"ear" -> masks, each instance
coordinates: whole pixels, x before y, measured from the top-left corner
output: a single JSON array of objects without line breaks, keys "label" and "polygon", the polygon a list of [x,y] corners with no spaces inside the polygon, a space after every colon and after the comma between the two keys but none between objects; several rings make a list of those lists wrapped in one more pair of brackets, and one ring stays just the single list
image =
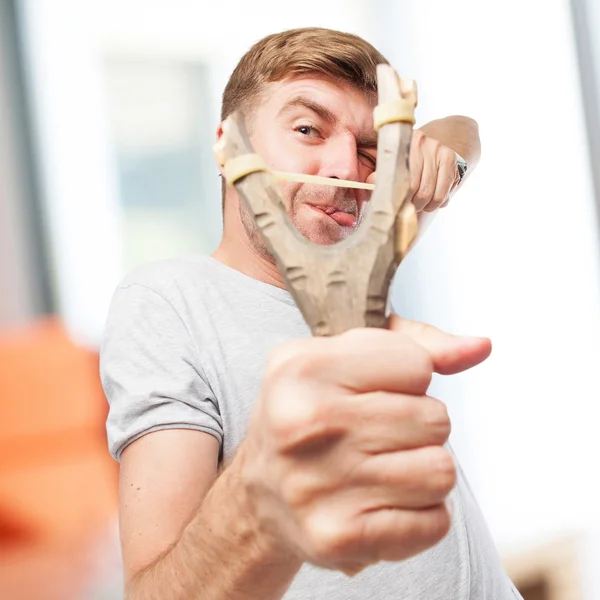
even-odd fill
[{"label": "ear", "polygon": [[213,153],[221,175],[224,179],[224,171],[223,166],[224,162],[222,149],[223,145],[223,122],[221,122],[218,127],[216,131],[216,142],[213,148]]}]

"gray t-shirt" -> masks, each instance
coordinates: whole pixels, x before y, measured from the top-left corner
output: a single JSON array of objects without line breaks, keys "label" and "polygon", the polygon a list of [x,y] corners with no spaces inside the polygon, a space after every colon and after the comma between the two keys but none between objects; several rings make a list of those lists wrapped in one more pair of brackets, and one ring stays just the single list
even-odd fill
[{"label": "gray t-shirt", "polygon": [[[213,435],[219,440],[222,459],[229,459],[245,436],[255,400],[260,388],[266,357],[273,347],[286,340],[309,336],[310,332],[290,294],[286,291],[253,279],[207,256],[193,256],[156,262],[138,269],[125,278],[116,291],[110,309],[101,350],[101,378],[110,406],[107,428],[110,451],[117,460],[127,445],[146,433],[167,428],[196,429]],[[304,564],[285,596],[285,600],[514,600],[521,597],[505,573],[479,508],[459,466],[458,482],[452,493],[453,523],[449,534],[433,548],[404,561],[379,563],[350,578],[343,574]]]}]

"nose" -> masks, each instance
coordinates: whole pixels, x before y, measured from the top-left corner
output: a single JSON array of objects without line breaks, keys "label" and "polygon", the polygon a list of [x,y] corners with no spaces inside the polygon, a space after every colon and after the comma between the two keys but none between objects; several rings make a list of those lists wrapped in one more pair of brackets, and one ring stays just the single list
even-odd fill
[{"label": "nose", "polygon": [[356,141],[353,135],[341,135],[329,139],[324,149],[324,155],[322,159],[322,164],[321,175],[326,177],[356,181],[360,181],[360,165],[358,157]]}]

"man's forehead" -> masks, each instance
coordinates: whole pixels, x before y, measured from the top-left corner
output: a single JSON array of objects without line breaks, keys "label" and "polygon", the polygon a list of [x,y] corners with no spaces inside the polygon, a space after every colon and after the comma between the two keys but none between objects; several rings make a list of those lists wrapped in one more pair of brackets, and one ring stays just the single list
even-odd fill
[{"label": "man's forehead", "polygon": [[267,99],[265,104],[279,116],[291,111],[296,108],[310,110],[325,120],[333,121],[344,115],[360,121],[361,128],[372,129],[372,112],[376,102],[375,94],[368,94],[347,82],[335,80],[329,77],[317,75],[304,75],[291,77],[281,81],[270,83],[265,95]]},{"label": "man's forehead", "polygon": [[364,103],[370,107],[375,107],[377,100],[375,94],[366,92],[346,81],[319,74],[304,74],[300,75],[295,75],[276,82],[269,82],[269,93],[272,97],[276,96],[279,101],[285,102],[295,95],[313,95],[322,99],[329,99],[337,97],[351,98],[358,103]]}]

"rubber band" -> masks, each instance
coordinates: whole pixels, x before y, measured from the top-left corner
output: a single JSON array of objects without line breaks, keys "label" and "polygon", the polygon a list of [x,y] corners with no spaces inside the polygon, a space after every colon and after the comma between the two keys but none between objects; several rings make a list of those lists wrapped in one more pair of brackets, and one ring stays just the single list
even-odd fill
[{"label": "rubber band", "polygon": [[225,177],[228,184],[233,185],[236,181],[249,174],[261,171],[270,171],[262,158],[256,153],[245,154],[227,160],[223,166]]},{"label": "rubber band", "polygon": [[357,189],[374,190],[376,185],[366,183],[340,179],[296,173],[280,172],[276,171],[272,173],[276,178],[282,181],[288,181],[319,184],[337,187],[353,188]]},{"label": "rubber band", "polygon": [[268,172],[280,181],[320,184],[330,186],[371,190],[375,190],[375,185],[366,183],[311,175],[298,173],[292,173],[277,171],[271,171],[267,166],[263,159],[256,153],[243,155],[227,160],[223,166],[225,178],[229,186],[233,186],[235,182],[245,176],[255,172]]},{"label": "rubber band", "polygon": [[396,122],[406,122],[415,125],[414,109],[414,105],[411,101],[400,98],[395,100],[382,104],[376,106],[373,112],[374,125],[376,132],[385,124]]}]

